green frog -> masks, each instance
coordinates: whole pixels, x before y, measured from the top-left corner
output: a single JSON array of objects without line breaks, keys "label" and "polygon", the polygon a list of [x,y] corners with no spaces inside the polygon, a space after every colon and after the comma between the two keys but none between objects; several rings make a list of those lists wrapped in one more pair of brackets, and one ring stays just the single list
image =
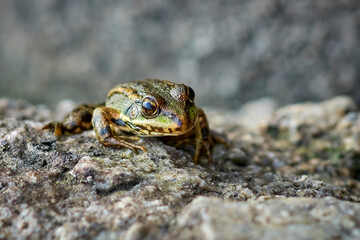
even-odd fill
[{"label": "green frog", "polygon": [[[206,153],[209,163],[211,163],[212,159],[210,149],[212,142],[212,138],[204,111],[196,106],[194,102],[195,94],[192,88],[183,84],[177,84],[166,80],[150,79],[144,79],[118,85],[111,89],[108,93],[106,103],[98,104],[83,104],[78,106],[69,114],[65,118],[62,122],[52,122],[44,126],[43,129],[54,129],[55,136],[74,134],[87,130],[94,129],[98,141],[105,146],[119,148],[123,147],[128,148],[136,152],[139,150],[146,152],[146,148],[132,142],[140,137],[163,137],[168,141],[176,142],[176,146],[180,146],[188,143],[194,145],[195,151],[193,162],[198,164],[202,150]],[[121,134],[121,131],[133,134],[132,136]]]}]

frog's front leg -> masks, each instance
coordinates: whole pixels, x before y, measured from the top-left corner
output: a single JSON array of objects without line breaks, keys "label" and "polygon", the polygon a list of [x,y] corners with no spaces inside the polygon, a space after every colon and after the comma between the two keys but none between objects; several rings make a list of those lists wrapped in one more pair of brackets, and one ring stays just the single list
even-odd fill
[{"label": "frog's front leg", "polygon": [[114,147],[123,147],[128,148],[135,152],[139,149],[145,152],[147,151],[144,147],[128,142],[128,140],[133,140],[135,137],[127,136],[116,136],[113,130],[112,126],[126,127],[126,125],[119,115],[118,111],[114,110],[115,109],[104,107],[99,107],[95,109],[93,113],[92,122],[97,139],[105,146]]},{"label": "frog's front leg", "polygon": [[199,116],[198,121],[195,127],[195,153],[193,161],[194,163],[198,163],[199,161],[201,150],[204,149],[208,158],[208,162],[212,164],[212,158],[210,149],[211,143],[211,136],[206,116],[203,110],[198,108],[198,112]]},{"label": "frog's front leg", "polygon": [[93,112],[96,107],[104,106],[104,102],[99,104],[82,104],[73,109],[73,111],[68,114],[61,123],[56,121],[52,122],[45,125],[42,129],[54,129],[54,135],[56,136],[75,134],[83,132],[83,131],[92,129],[91,121]]}]

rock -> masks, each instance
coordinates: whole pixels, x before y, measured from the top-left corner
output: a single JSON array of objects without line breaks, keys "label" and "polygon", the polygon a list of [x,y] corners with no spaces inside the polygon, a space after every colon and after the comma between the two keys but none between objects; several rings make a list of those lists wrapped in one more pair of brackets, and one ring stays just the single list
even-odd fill
[{"label": "rock", "polygon": [[245,127],[251,130],[257,130],[262,123],[267,121],[275,111],[277,107],[277,105],[276,101],[272,98],[266,97],[268,98],[260,98],[260,99],[248,102],[242,106],[238,114],[235,118],[238,119],[239,123]]},{"label": "rock", "polygon": [[267,133],[275,137],[285,138],[295,143],[306,138],[310,138],[323,133],[336,125],[345,114],[352,111],[356,111],[357,107],[353,100],[351,98],[344,96],[339,96],[332,99],[319,103],[303,103],[286,106],[276,111],[274,117],[267,123],[263,127]]},{"label": "rock", "polygon": [[360,114],[356,112],[351,112],[347,114],[337,123],[335,131],[339,134],[339,138],[341,139],[342,145],[346,151],[352,151],[358,154],[360,154],[360,143],[359,139],[360,129]]},{"label": "rock", "polygon": [[55,113],[55,119],[58,121],[62,121],[66,115],[74,109],[77,105],[73,100],[69,99],[65,99],[56,104]]},{"label": "rock", "polygon": [[[234,109],[229,109],[215,108],[205,107],[204,109],[211,117],[210,126],[216,129],[221,132],[231,132],[237,135],[241,135],[241,133],[258,132],[261,127],[266,124],[275,112],[277,108],[277,102],[272,98],[268,97],[264,97],[256,100],[250,101],[242,105],[238,108]],[[236,130],[236,132],[230,131],[231,128],[234,128],[231,130]],[[241,130],[246,129],[246,132]]]},{"label": "rock", "polygon": [[30,104],[23,100],[12,100],[5,98],[0,98],[0,119],[5,118],[14,118],[18,120],[22,120],[31,119],[37,121],[42,121],[46,119],[48,119],[52,117],[51,113],[49,109],[42,105],[34,106]]},{"label": "rock", "polygon": [[[323,103],[289,106],[274,113],[274,118],[264,123],[270,126],[284,126],[279,116],[285,116],[299,124],[306,123],[310,128],[321,129],[322,135],[307,134],[307,141],[294,144],[291,140],[241,126],[239,122],[232,122],[218,109],[210,109],[207,113],[213,131],[220,132],[229,138],[229,148],[217,143],[213,149],[214,164],[210,166],[204,157],[199,165],[192,163],[192,150],[187,148],[177,149],[155,138],[141,138],[137,143],[147,148],[147,152],[134,153],[128,149],[117,149],[104,147],[96,139],[93,130],[74,135],[57,138],[49,131],[40,130],[44,123],[53,119],[48,118],[38,121],[36,116],[28,115],[28,108],[41,116],[47,116],[47,108],[26,103],[20,109],[17,101],[6,99],[2,112],[6,118],[0,118],[0,239],[30,238],[41,239],[143,239],[206,238],[213,239],[238,237],[249,238],[284,238],[293,234],[295,239],[301,239],[303,233],[312,238],[358,237],[359,231],[360,169],[356,147],[343,147],[348,138],[355,144],[358,130],[357,112],[347,113],[353,106],[351,99],[341,97]],[[307,118],[300,118],[302,109],[308,115],[308,107],[323,111],[310,114],[314,122],[309,122]]]},{"label": "rock", "polygon": [[285,239],[331,239],[335,238],[344,239],[356,239],[360,238],[360,208],[359,204],[338,200],[330,197],[321,199],[272,197],[260,198],[254,201],[242,202],[225,201],[221,199],[212,197],[196,197],[189,205],[185,206],[177,218],[177,224],[174,231],[165,239],[279,239],[277,240]]},{"label": "rock", "polygon": [[[284,107],[276,111],[273,117],[266,123],[262,127],[263,132],[276,147],[281,149],[290,148],[296,148],[294,153],[301,157],[298,171],[305,173],[312,173],[326,170],[331,176],[338,175],[333,171],[337,171],[342,175],[350,175],[359,179],[360,167],[358,156],[360,152],[359,133],[359,125],[357,107],[350,97],[339,96],[332,99],[318,103],[301,103]],[[338,169],[332,168],[336,165]]]}]

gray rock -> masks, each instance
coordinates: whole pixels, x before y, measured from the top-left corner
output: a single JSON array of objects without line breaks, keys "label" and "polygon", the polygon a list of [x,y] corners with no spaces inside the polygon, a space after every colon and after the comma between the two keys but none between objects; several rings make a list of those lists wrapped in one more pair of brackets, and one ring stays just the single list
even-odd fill
[{"label": "gray rock", "polygon": [[272,119],[267,123],[263,127],[268,133],[286,138],[293,142],[297,142],[306,138],[313,137],[327,131],[335,126],[345,114],[356,110],[357,108],[355,103],[351,98],[344,96],[338,96],[338,97],[319,103],[312,103],[312,102],[296,104],[283,107],[277,111]]},{"label": "gray rock", "polygon": [[221,199],[212,197],[196,197],[189,205],[185,206],[177,219],[177,229],[166,239],[275,239],[279,240],[296,239],[360,239],[360,208],[359,204],[338,200],[330,197],[321,199],[272,197],[262,197],[256,200],[238,203],[240,202],[225,201]]},{"label": "gray rock", "polygon": [[34,106],[22,100],[12,100],[5,98],[0,98],[0,119],[5,118],[13,118],[19,120],[23,120],[30,119],[38,121],[43,121],[52,117],[50,110],[43,105]]},{"label": "gray rock", "polygon": [[[171,239],[175,237],[185,239],[195,238],[224,239],[236,237],[254,239],[261,236],[265,239],[284,238],[288,235],[300,240],[305,234],[311,238],[357,238],[359,234],[359,209],[360,195],[359,168],[356,148],[344,149],[331,144],[344,142],[342,136],[355,138],[357,132],[355,117],[345,113],[353,101],[346,98],[337,98],[315,106],[320,109],[326,105],[328,110],[317,116],[312,128],[319,128],[324,120],[330,122],[322,136],[308,135],[308,142],[300,142],[295,145],[289,140],[279,138],[248,129],[219,117],[221,110],[210,109],[207,113],[214,131],[220,130],[229,137],[230,149],[218,143],[213,149],[214,165],[209,165],[205,157],[198,166],[191,162],[193,152],[191,148],[177,149],[155,138],[147,138],[137,141],[149,151],[136,154],[127,149],[106,148],[97,141],[93,130],[76,135],[55,138],[51,132],[41,130],[41,126],[50,119],[41,122],[36,120],[37,116],[29,115],[28,108],[40,116],[46,116],[47,108],[26,104],[21,108],[16,107],[22,102],[6,99],[1,101],[14,103],[2,108],[4,118],[0,118],[0,238],[13,239],[87,239],[91,238],[106,239]],[[279,114],[294,117],[291,106],[288,111],[281,108],[267,124],[274,124]],[[305,110],[309,104],[295,106]]]},{"label": "gray rock", "polygon": [[360,144],[359,140],[360,128],[360,114],[357,112],[351,112],[347,114],[337,123],[336,127],[335,132],[338,133],[339,137],[341,140],[343,148],[347,151],[351,151],[356,153],[360,153]]}]

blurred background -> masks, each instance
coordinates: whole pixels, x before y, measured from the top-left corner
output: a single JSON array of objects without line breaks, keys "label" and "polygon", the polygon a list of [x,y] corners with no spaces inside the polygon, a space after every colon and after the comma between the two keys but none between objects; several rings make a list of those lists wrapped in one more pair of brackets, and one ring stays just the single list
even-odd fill
[{"label": "blurred background", "polygon": [[327,0],[222,0],[183,0],[124,0],[120,1],[110,0],[99,1],[79,0],[0,0],[0,97],[21,98],[34,103],[54,104],[67,97],[79,102],[102,102],[110,88],[118,83],[137,79],[152,78],[166,79],[192,86],[195,90],[198,105],[206,105],[233,108],[245,102],[266,96],[274,98],[280,105],[307,100],[322,100],[340,94],[348,94],[360,104],[360,0],[331,1]]}]

